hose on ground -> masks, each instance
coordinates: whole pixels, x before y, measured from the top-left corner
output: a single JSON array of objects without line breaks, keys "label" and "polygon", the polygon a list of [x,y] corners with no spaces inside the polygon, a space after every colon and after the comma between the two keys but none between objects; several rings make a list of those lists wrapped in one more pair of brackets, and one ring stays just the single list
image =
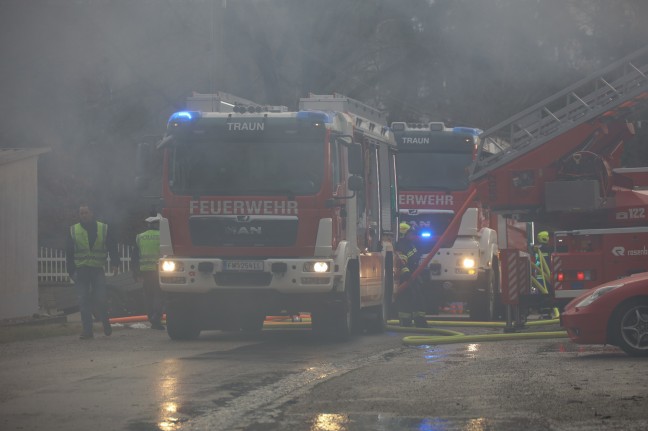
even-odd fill
[{"label": "hose on ground", "polygon": [[436,345],[443,344],[466,343],[494,341],[516,340],[566,338],[568,334],[564,331],[546,332],[520,333],[507,333],[493,334],[471,335],[435,336],[408,336],[403,338],[403,343],[407,345]]},{"label": "hose on ground", "polygon": [[[422,345],[431,345],[495,341],[516,340],[541,339],[564,338],[568,337],[566,331],[551,331],[529,332],[507,333],[468,335],[460,332],[436,328],[433,326],[453,326],[498,328],[507,326],[505,322],[485,322],[463,321],[427,321],[431,328],[421,328],[397,326],[398,320],[389,320],[387,328],[390,330],[400,332],[412,332],[430,335],[414,335],[403,337],[403,344],[413,346]],[[534,327],[555,324],[559,323],[559,319],[551,319],[549,320],[543,320],[526,322],[525,326],[532,326]]]}]

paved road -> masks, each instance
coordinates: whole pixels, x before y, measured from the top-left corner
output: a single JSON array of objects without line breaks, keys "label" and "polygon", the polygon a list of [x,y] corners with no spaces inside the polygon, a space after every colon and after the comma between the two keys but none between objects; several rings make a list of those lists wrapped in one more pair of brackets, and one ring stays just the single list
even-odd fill
[{"label": "paved road", "polygon": [[130,431],[171,430],[298,430],[321,431],[390,430],[643,430],[648,429],[648,360],[630,358],[613,347],[578,347],[565,340],[535,340],[410,347],[402,345],[401,332],[359,337],[347,343],[326,343],[313,339],[308,329],[264,331],[258,338],[216,331],[203,333],[198,341],[172,342],[165,333],[146,329],[117,328],[112,336],[85,341],[69,336],[0,345],[0,430],[126,430]]}]

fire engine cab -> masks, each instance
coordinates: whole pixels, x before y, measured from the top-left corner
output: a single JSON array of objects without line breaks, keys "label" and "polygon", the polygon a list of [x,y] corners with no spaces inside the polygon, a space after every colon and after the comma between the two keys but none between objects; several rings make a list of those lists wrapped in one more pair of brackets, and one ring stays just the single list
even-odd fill
[{"label": "fire engine cab", "polygon": [[[498,312],[500,281],[499,253],[500,241],[504,247],[520,247],[526,251],[526,230],[523,224],[514,224],[484,210],[479,201],[469,198],[469,169],[473,161],[481,129],[466,127],[447,127],[442,122],[418,123],[392,122],[392,128],[398,148],[397,163],[399,218],[414,227],[417,234],[417,248],[421,253],[421,262],[427,262],[426,269],[420,276],[429,304],[427,310],[433,312],[445,301],[468,301],[471,320],[493,320]],[[433,256],[428,256],[464,204],[469,205],[456,228],[449,234]],[[509,244],[517,239],[517,245]],[[503,233],[498,236],[498,229]]]},{"label": "fire engine cab", "polygon": [[177,112],[170,117],[166,134],[156,147],[164,153],[162,172],[163,219],[160,224],[160,286],[168,294],[167,327],[171,339],[195,338],[204,329],[260,331],[267,315],[295,314],[302,311],[311,312],[313,331],[326,337],[343,338],[362,330],[383,331],[393,291],[393,233],[396,229],[394,140],[382,112],[338,94],[303,98],[297,112],[240,103],[244,99],[219,97],[215,105],[212,96],[193,96],[230,112],[189,111]]}]

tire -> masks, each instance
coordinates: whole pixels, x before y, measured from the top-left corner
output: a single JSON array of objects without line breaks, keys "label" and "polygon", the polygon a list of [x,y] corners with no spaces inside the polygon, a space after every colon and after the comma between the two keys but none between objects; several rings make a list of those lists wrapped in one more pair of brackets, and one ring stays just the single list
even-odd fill
[{"label": "tire", "polygon": [[[368,333],[377,334],[384,333],[386,325],[386,320],[389,315],[392,304],[393,290],[394,287],[393,272],[392,268],[386,263],[386,267],[383,274],[383,297],[381,305],[372,308],[369,313],[365,326]],[[389,262],[388,258],[385,262]]]},{"label": "tire", "polygon": [[312,313],[312,328],[313,332],[322,337],[337,341],[346,341],[358,330],[359,308],[359,288],[357,280],[358,276],[357,272],[350,268],[346,273],[345,282],[345,292],[341,297],[341,301],[320,310],[314,310]]},{"label": "tire", "polygon": [[130,314],[124,298],[121,292],[116,289],[111,287],[109,289],[107,286],[106,293],[106,312],[109,317],[121,317],[130,316]]},{"label": "tire", "polygon": [[474,321],[492,321],[495,319],[496,297],[495,275],[493,270],[489,269],[484,274],[481,280],[478,280],[478,288],[472,294],[469,300],[468,306],[470,311],[470,319]]},{"label": "tire", "polygon": [[251,314],[240,317],[240,325],[241,331],[252,334],[254,333],[258,333],[262,331],[266,315],[255,313]]},{"label": "tire", "polygon": [[195,316],[195,310],[192,310],[191,303],[184,301],[177,300],[170,302],[167,306],[166,317],[167,329],[167,333],[172,340],[188,340],[197,338],[201,331]]},{"label": "tire", "polygon": [[644,357],[648,356],[648,300],[644,299],[633,299],[618,306],[612,315],[610,325],[610,333],[620,348],[629,355],[633,356]]}]

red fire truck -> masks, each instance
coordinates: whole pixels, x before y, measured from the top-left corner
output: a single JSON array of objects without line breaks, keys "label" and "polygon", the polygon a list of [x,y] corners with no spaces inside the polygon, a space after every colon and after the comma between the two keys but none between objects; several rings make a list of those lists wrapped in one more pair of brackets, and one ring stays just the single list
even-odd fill
[{"label": "red fire truck", "polygon": [[648,269],[643,257],[648,243],[648,233],[644,227],[648,219],[648,168],[620,168],[624,145],[634,136],[634,125],[626,121],[630,114],[648,105],[648,47],[645,47],[491,128],[482,134],[470,178],[476,188],[480,201],[492,211],[551,227],[555,234],[552,268],[553,291],[556,303],[565,303],[586,289],[610,280]]},{"label": "red fire truck", "polygon": [[499,247],[527,249],[526,224],[504,219],[483,209],[479,201],[474,200],[463,215],[461,221],[430,260],[426,257],[469,197],[469,168],[472,163],[481,130],[467,127],[448,128],[442,123],[410,124],[402,122],[393,122],[392,128],[398,149],[397,160],[399,219],[413,226],[417,233],[417,247],[422,253],[421,261],[428,260],[426,271],[422,272],[420,278],[429,301],[428,310],[433,313],[445,301],[464,301],[468,303],[471,318],[475,320],[493,320],[499,312],[499,294],[500,284]]},{"label": "red fire truck", "polygon": [[168,335],[173,339],[196,338],[203,329],[260,331],[267,315],[291,315],[303,311],[311,312],[313,332],[341,340],[360,330],[383,331],[393,291],[393,234],[396,230],[395,185],[395,144],[382,112],[349,98],[337,95],[301,98],[299,112],[272,112],[259,105],[243,106],[225,101],[228,112],[182,111],[170,116],[166,134],[157,147],[164,152],[162,182],[163,218],[160,224],[160,285],[169,297],[167,312]]}]

